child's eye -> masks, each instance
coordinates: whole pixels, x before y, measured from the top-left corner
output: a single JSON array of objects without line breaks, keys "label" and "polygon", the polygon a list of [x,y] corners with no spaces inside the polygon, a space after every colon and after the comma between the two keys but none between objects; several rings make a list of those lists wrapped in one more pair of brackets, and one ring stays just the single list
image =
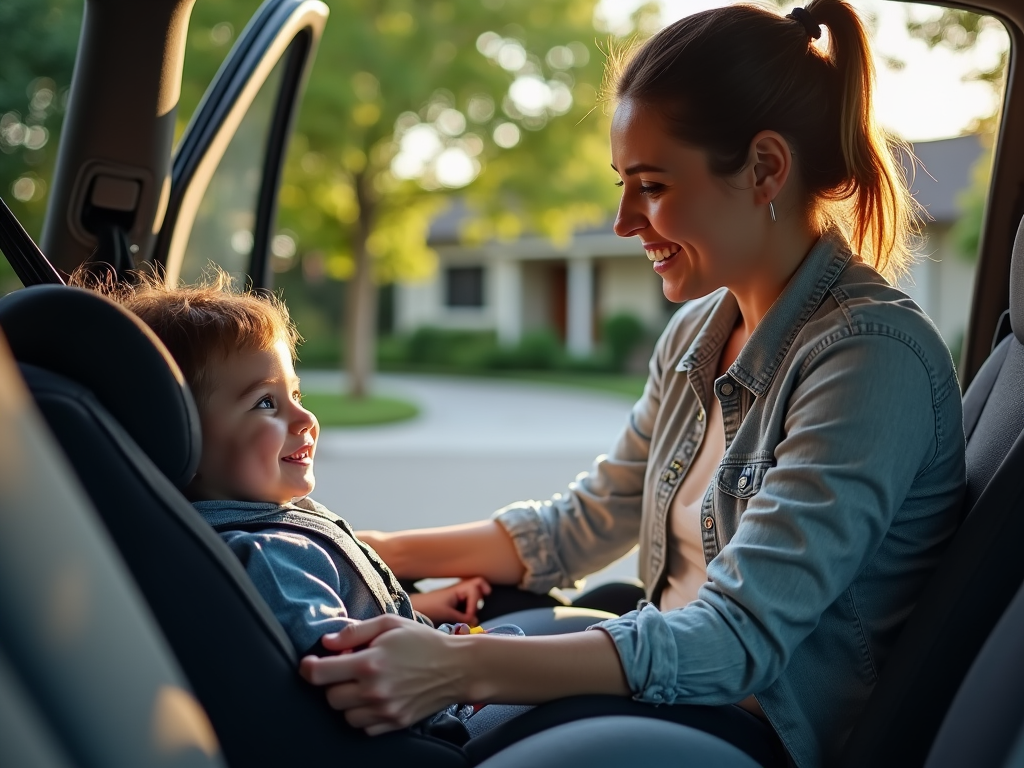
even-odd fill
[{"label": "child's eye", "polygon": [[259,400],[255,406],[255,409],[274,409],[276,406],[273,397],[268,395],[263,397]]},{"label": "child's eye", "polygon": [[301,403],[303,398],[303,394],[299,391],[292,392],[292,397],[295,402]]}]

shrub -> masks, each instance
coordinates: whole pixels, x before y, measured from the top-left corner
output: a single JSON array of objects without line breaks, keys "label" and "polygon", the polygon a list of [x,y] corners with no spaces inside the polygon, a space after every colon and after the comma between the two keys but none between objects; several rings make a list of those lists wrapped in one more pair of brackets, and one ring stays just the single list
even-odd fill
[{"label": "shrub", "polygon": [[603,324],[604,341],[607,348],[611,366],[614,371],[624,371],[632,353],[645,339],[647,331],[643,323],[632,314],[622,313],[609,317]]},{"label": "shrub", "polygon": [[561,342],[552,331],[545,330],[525,334],[518,345],[510,347],[495,346],[486,361],[486,366],[491,369],[500,370],[550,370],[560,367],[564,357]]}]

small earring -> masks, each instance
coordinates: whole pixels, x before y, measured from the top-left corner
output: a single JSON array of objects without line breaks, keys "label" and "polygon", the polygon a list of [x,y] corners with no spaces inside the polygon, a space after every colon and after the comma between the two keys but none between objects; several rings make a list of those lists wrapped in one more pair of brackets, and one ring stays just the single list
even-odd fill
[{"label": "small earring", "polygon": [[776,214],[774,208],[772,201],[769,201],[769,209],[770,215],[772,222],[777,222]]}]

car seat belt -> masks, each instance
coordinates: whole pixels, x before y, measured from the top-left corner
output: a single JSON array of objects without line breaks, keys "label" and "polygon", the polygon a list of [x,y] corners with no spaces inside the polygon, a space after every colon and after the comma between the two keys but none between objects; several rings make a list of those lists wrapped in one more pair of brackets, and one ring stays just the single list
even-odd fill
[{"label": "car seat belt", "polygon": [[117,280],[121,281],[130,280],[131,272],[137,268],[131,256],[127,234],[121,226],[104,221],[97,231],[98,245],[89,259],[89,264],[103,264],[112,269]]},{"label": "car seat belt", "polygon": [[0,248],[24,286],[52,283],[64,285],[65,281],[45,256],[25,230],[4,201],[0,197]]}]

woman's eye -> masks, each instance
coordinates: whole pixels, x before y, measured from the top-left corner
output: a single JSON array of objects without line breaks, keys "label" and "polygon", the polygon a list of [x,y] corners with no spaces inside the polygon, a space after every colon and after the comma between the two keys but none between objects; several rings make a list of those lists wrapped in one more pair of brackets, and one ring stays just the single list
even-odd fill
[{"label": "woman's eye", "polygon": [[621,179],[613,183],[617,187],[623,187],[625,182]]},{"label": "woman's eye", "polygon": [[663,185],[648,182],[646,183],[642,183],[640,187],[640,194],[649,196],[656,195],[663,189]]},{"label": "woman's eye", "polygon": [[274,400],[271,396],[268,395],[261,398],[256,404],[255,409],[272,409],[276,408]]}]

